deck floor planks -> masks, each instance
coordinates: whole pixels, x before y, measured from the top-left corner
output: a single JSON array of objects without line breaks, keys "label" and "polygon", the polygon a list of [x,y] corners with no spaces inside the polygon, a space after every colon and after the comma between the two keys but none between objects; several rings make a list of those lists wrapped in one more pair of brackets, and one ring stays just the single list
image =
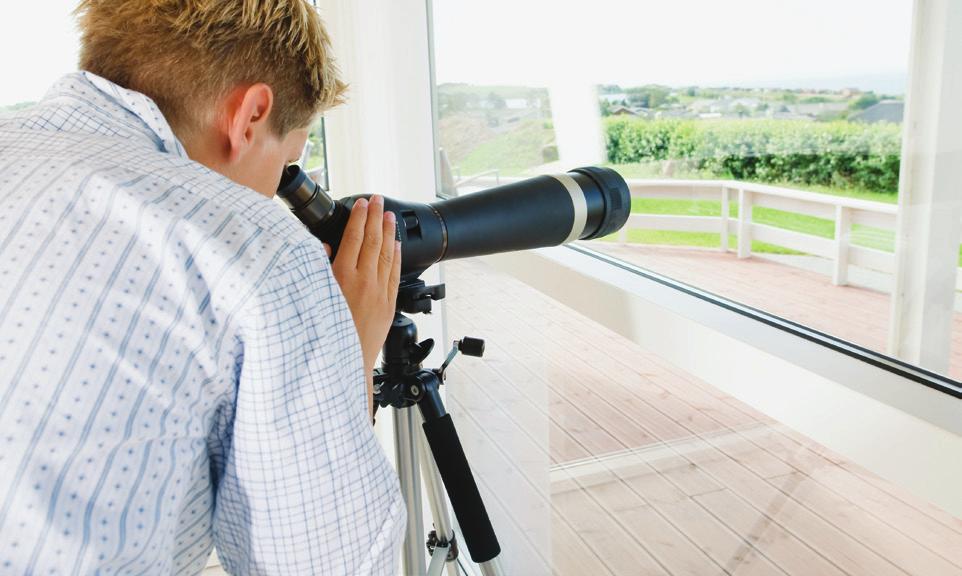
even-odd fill
[{"label": "deck floor planks", "polygon": [[[884,505],[887,499],[902,503],[905,494],[873,476],[869,485],[857,472],[843,468],[844,460],[796,433],[788,430],[739,402],[658,359],[654,359],[619,337],[570,312],[566,312],[557,304],[520,285],[530,293],[524,298],[519,298],[513,286],[507,299],[526,308],[516,309],[493,302],[491,310],[502,310],[497,314],[455,305],[461,320],[473,328],[491,331],[471,334],[475,336],[493,338],[503,343],[502,334],[507,331],[514,335],[505,345],[504,356],[496,361],[500,370],[517,373],[519,366],[526,366],[530,372],[535,370],[554,385],[564,381],[579,383],[565,388],[567,398],[563,401],[552,398],[550,444],[562,439],[576,446],[584,446],[583,442],[560,428],[574,416],[574,422],[585,423],[579,412],[596,415],[588,420],[600,426],[601,415],[639,420],[648,439],[631,426],[618,426],[614,436],[622,444],[633,444],[632,435],[637,435],[641,442],[689,441],[684,435],[693,436],[687,426],[692,420],[675,411],[680,407],[699,413],[698,417],[712,422],[712,431],[696,434],[710,449],[699,455],[696,464],[679,455],[649,460],[653,471],[661,474],[660,480],[677,488],[681,495],[660,498],[650,485],[638,489],[648,491],[659,506],[679,505],[690,511],[692,505],[697,505],[705,514],[724,522],[717,507],[718,486],[725,485],[731,495],[731,486],[717,473],[705,475],[703,467],[723,466],[729,474],[735,469],[741,478],[741,498],[745,497],[745,476],[764,483],[768,490],[778,492],[777,488],[762,478],[772,478],[774,482],[781,482],[800,469],[816,467],[824,463],[833,468],[832,475],[827,475],[824,467],[817,469],[823,478],[810,480],[817,490],[824,489],[820,481],[832,477],[834,490],[826,488],[809,502],[797,502],[784,495],[792,512],[787,519],[779,517],[780,522],[796,522],[799,515],[804,523],[819,527],[820,515],[807,509],[814,504],[821,507],[824,516],[826,503],[835,498],[847,499],[847,492],[867,486],[874,487],[874,494],[869,489],[870,498],[863,497],[857,504],[847,500],[846,515],[858,514],[863,508]],[[843,535],[838,538],[849,543],[851,549],[826,546],[827,553],[856,573],[852,557],[872,568],[873,573],[886,573],[896,567],[891,562],[878,564],[879,554],[856,542],[856,533],[851,537]],[[931,531],[947,531],[947,543],[954,540],[956,520],[938,509],[924,513],[915,506],[905,503],[897,518],[921,524]],[[579,362],[579,357],[598,366],[599,352],[609,341],[615,342],[611,355],[597,372],[601,373],[603,385],[581,366],[578,370],[561,370],[560,366]],[[555,346],[558,330],[570,334],[572,322],[590,323],[590,328],[582,330],[580,342],[594,349],[586,351],[573,348],[575,340],[564,338]],[[557,319],[520,326],[518,319],[525,309],[529,313],[540,310],[541,317],[557,315]],[[873,518],[867,523],[874,526],[877,546],[880,530],[885,537],[898,538],[900,531],[886,531],[893,518],[886,523]],[[952,564],[940,564],[943,555],[925,551],[921,553],[931,565],[946,568]],[[544,347],[560,351],[532,363],[526,359]],[[636,382],[639,377],[644,383],[634,400],[624,392]],[[905,538],[907,543],[905,557],[911,557],[912,547],[919,544],[913,539]],[[719,437],[733,434],[741,438],[740,442],[719,441]],[[636,358],[642,366],[636,370],[625,370],[632,358]],[[643,407],[653,419],[638,418],[638,407]],[[747,540],[758,535],[741,534],[735,526],[725,524]],[[787,531],[774,541],[793,541]],[[489,267],[474,270],[489,275],[496,275]],[[846,478],[846,491],[838,485],[838,478]],[[717,508],[703,507],[702,497]],[[734,507],[746,505],[735,496]],[[783,551],[771,558],[791,557]],[[481,266],[474,263],[457,263],[456,266]],[[616,371],[608,370],[610,364],[621,365]],[[703,568],[710,573],[715,565],[710,563]],[[651,429],[652,421],[661,427],[660,431]],[[794,546],[809,547],[796,539]],[[609,453],[591,450],[593,454],[601,456]],[[590,407],[591,403],[602,403],[602,408]],[[600,490],[598,483],[590,486],[590,490]],[[730,520],[740,516],[725,512]],[[712,406],[713,401],[724,408],[719,410]],[[666,406],[671,406],[672,412],[662,413]],[[627,385],[619,378],[632,378]],[[457,273],[448,280],[458,282]],[[942,515],[939,519],[931,518],[930,514]],[[538,342],[537,351],[529,342]],[[498,277],[503,289],[504,278]],[[673,397],[676,403],[664,401]],[[707,461],[708,452],[715,452]],[[829,531],[838,529],[829,524]],[[888,489],[878,488],[877,483]]]},{"label": "deck floor planks", "polygon": [[[831,277],[757,257],[738,259],[736,255],[715,250],[654,246],[626,246],[605,242],[590,242],[591,248],[707,291],[766,311],[884,353],[890,315],[890,298],[888,294],[861,287],[831,285]],[[954,313],[949,375],[957,379],[962,378],[962,314]]]},{"label": "deck floor planks", "polygon": [[746,541],[724,526],[652,467],[644,470],[637,467],[629,474],[624,466],[609,471],[606,478],[580,482],[559,495],[563,496],[579,489],[591,495],[619,524],[639,538],[639,545],[643,545],[673,574],[781,574],[785,573]]},{"label": "deck floor planks", "polygon": [[[709,557],[662,514],[654,504],[649,505],[639,495],[636,489],[619,480],[587,486],[582,490],[599,503],[619,523],[617,528],[630,534],[673,576],[690,576],[724,574],[722,567]],[[633,478],[654,478],[658,474],[646,474]]]},{"label": "deck floor planks", "polygon": [[[620,469],[614,471],[619,480],[585,487],[598,501],[617,516],[627,507],[628,517],[620,520],[623,525],[637,531],[654,555],[675,574],[705,574],[718,573],[741,574],[785,574],[784,570],[775,565],[748,542],[720,523],[695,501],[685,495],[654,470],[647,474],[623,476]],[[632,510],[631,502],[636,498],[647,502],[654,513]],[[691,546],[697,547],[698,553],[694,552]]]},{"label": "deck floor planks", "polygon": [[526,477],[522,471],[507,473],[507,467],[518,466],[504,452],[498,438],[492,438],[479,421],[454,398],[448,397],[446,403],[455,422],[462,444],[503,551],[502,555],[509,557],[509,565],[520,571],[522,566],[532,573],[544,573],[549,565],[552,534],[545,533],[550,527],[551,504],[546,495],[547,478],[541,483]]},{"label": "deck floor planks", "polygon": [[858,506],[862,513],[872,515],[919,545],[950,561],[958,567],[962,567],[962,534],[950,528],[954,519],[940,509],[934,511],[935,516],[942,518],[942,522],[919,509],[880,489],[867,478],[872,475],[865,471],[857,472],[838,465],[834,462],[826,459],[808,446],[797,443],[795,439],[780,435],[779,429],[772,429],[770,437],[759,437],[760,443],[774,453],[790,451],[783,457],[812,480],[829,490],[840,499]]},{"label": "deck floor planks", "polygon": [[850,574],[897,575],[906,573],[877,552],[867,547],[861,540],[862,534],[858,538],[839,529],[804,505],[791,497],[791,490],[782,491],[730,460],[709,460],[698,464],[719,482],[750,504],[761,514],[780,524],[837,566]]},{"label": "deck floor planks", "polygon": [[[662,413],[670,423],[675,435],[688,435],[701,432],[706,433],[725,429],[724,425],[706,416],[663,388],[619,368],[617,364],[609,362],[603,371],[591,368],[587,359],[570,348],[561,353],[553,346],[546,346],[547,350],[542,352],[525,343],[526,339],[518,337],[516,333],[507,330],[498,337],[505,348],[495,347],[502,350],[507,349],[521,357],[540,354],[549,359],[540,375],[550,384],[554,394],[567,397],[577,391],[577,398],[597,397],[603,402],[610,402],[636,410],[643,410],[643,406]],[[644,418],[638,418],[633,415],[625,415],[625,419],[644,422]],[[506,328],[521,329],[520,323],[512,322]],[[552,344],[556,344],[558,340],[551,340]]]},{"label": "deck floor planks", "polygon": [[[591,490],[577,489],[554,494],[552,498],[556,513],[566,519],[581,538],[606,565],[614,574],[673,574],[656,561],[646,545],[637,539],[636,534],[618,525],[615,517],[602,508],[592,497]],[[644,503],[636,498],[631,504],[636,507],[645,507]]]},{"label": "deck floor planks", "polygon": [[[563,409],[568,401],[550,383],[543,373],[531,369],[523,362],[518,362],[516,356],[514,362],[500,362],[493,371],[508,385],[528,390],[544,388],[549,391],[547,409],[553,422],[569,436],[576,438],[586,452],[572,455],[572,459],[584,457],[590,454],[606,453],[625,447],[607,431],[580,411]],[[494,354],[504,358],[511,357],[503,345],[489,341],[486,345],[486,356]],[[458,314],[453,313],[448,316],[454,324],[460,320]],[[570,375],[559,374],[556,382],[561,383]],[[566,455],[558,452],[557,457],[564,460]]]},{"label": "deck floor planks", "polygon": [[[552,517],[552,563],[555,576],[579,576],[596,575],[600,576],[615,575],[593,551],[586,545],[584,540],[574,532],[568,523],[555,512]],[[627,572],[624,574],[640,574],[636,572]]]},{"label": "deck floor planks", "polygon": [[[692,387],[681,379],[671,379],[662,371],[658,382],[625,361],[624,357],[616,351],[600,348],[595,342],[600,336],[596,326],[591,326],[584,318],[559,309],[552,312],[559,316],[573,316],[575,320],[567,319],[558,323],[564,325],[572,321],[578,321],[582,327],[579,331],[572,325],[568,329],[548,332],[536,330],[537,320],[529,322],[517,319],[524,316],[523,309],[509,309],[513,314],[501,321],[491,323],[489,330],[501,326],[511,328],[498,338],[507,340],[512,351],[540,355],[552,361],[544,367],[553,376],[562,380],[566,374],[573,381],[594,381],[605,394],[612,394],[617,387],[630,388],[633,394],[676,416],[678,422],[683,422],[691,432],[710,432],[730,426],[754,423],[753,419],[708,395],[701,389]],[[684,397],[673,393],[665,384],[686,386]],[[535,349],[526,342],[550,341],[551,345]],[[555,303],[541,304],[537,298],[529,297],[531,302],[550,309]],[[637,357],[640,350],[636,348],[625,353]],[[604,377],[599,383],[598,372],[603,372]]]},{"label": "deck floor planks", "polygon": [[[654,390],[655,397],[648,397],[648,403],[658,407],[671,415],[673,420],[688,429],[688,433],[697,434],[724,428],[724,424],[716,421],[691,405],[677,400],[676,396],[661,388]],[[608,383],[620,383],[630,376],[632,372],[618,362],[610,362],[605,366],[608,373],[605,379],[599,379],[598,375],[584,369],[582,365],[591,360],[590,356],[583,360],[570,355],[560,358],[554,356],[553,346],[548,346],[545,355],[558,363],[565,361],[572,369],[573,374],[582,375],[594,384],[593,391],[600,388],[610,392],[606,395],[621,401],[617,387]],[[765,477],[787,474],[792,468],[769,454],[746,444],[719,448],[728,454]],[[563,379],[563,374],[558,374],[554,384],[562,388],[562,394],[569,394],[572,388],[585,383],[580,378]],[[531,354],[537,353],[534,349],[526,349],[520,341],[513,341],[511,349],[517,351],[526,351]],[[637,445],[644,438],[621,438],[628,446]],[[599,422],[611,422],[611,418],[595,417]],[[587,399],[582,394],[574,393],[575,398]],[[549,376],[555,373],[552,367],[546,367],[549,372]],[[592,406],[589,404],[579,404],[579,406]],[[568,352],[575,352],[569,348]]]},{"label": "deck floor planks", "polygon": [[795,499],[805,502],[812,508],[818,511],[835,526],[849,534],[857,534],[860,541],[872,549],[883,553],[893,563],[910,574],[924,576],[933,574],[944,575],[962,575],[962,569],[923,546],[919,546],[905,535],[884,523],[846,499],[840,497],[802,473],[795,472],[784,477],[769,480],[782,491],[789,491]]},{"label": "deck floor planks", "polygon": [[959,524],[958,520],[938,509],[929,510],[943,522],[942,526],[932,526],[939,522],[918,508],[908,505],[883,491],[881,495],[874,484],[878,480],[866,471],[843,470],[842,465],[853,469],[858,467],[782,425],[774,424],[745,438],[754,445],[780,458],[795,469],[820,482],[821,486],[837,495],[844,493],[851,499],[861,505],[861,513],[888,517],[887,523],[924,548],[932,551],[951,561],[957,566],[962,566],[962,534],[943,527]]},{"label": "deck floor planks", "polygon": [[780,525],[770,521],[741,499],[728,490],[724,490],[694,497],[695,501],[726,526],[750,542],[767,557],[771,559],[784,571],[794,575],[841,576],[845,573]]}]

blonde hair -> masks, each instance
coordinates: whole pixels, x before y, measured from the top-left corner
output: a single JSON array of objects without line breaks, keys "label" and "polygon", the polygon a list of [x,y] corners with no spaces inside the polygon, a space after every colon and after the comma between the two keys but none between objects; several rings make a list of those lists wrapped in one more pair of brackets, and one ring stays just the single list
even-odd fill
[{"label": "blonde hair", "polygon": [[271,127],[281,136],[296,128],[306,127],[317,113],[341,103],[346,86],[341,80],[331,52],[330,39],[316,10],[304,0],[81,0],[76,10],[81,32],[80,67],[127,88],[146,94],[154,100],[172,126],[189,131],[205,121],[215,101],[237,86],[265,82],[275,92]]}]

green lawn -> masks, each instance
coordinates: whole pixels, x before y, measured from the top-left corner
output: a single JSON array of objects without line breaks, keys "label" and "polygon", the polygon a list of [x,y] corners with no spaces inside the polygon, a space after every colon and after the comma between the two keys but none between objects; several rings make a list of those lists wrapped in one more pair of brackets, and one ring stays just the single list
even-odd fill
[{"label": "green lawn", "polygon": [[[755,207],[752,212],[754,222],[830,239],[834,237],[834,221],[827,219],[763,207]],[[721,216],[721,202],[712,200],[672,200],[632,198],[632,213],[697,216]],[[893,252],[894,248],[894,231],[859,225],[853,225],[852,244]],[[738,218],[738,202],[730,202],[730,218]]]},{"label": "green lawn", "polygon": [[[753,222],[830,239],[834,238],[834,221],[807,215],[757,206],[753,210]],[[701,216],[721,216],[721,202],[713,200],[679,200],[632,198],[632,213]],[[683,245],[705,247],[720,247],[720,234],[661,231],[643,231],[633,236],[633,230],[629,235],[629,241],[648,244]],[[833,195],[893,204],[897,202],[897,194],[883,194],[865,190],[836,188],[788,183],[767,182],[766,184]],[[860,225],[853,225],[851,242],[855,245],[894,253],[894,231]],[[627,178],[662,178],[660,163],[643,164],[615,164],[609,166]],[[787,248],[768,244],[753,242],[753,251],[764,253],[789,254],[801,254]],[[680,168],[673,173],[672,178],[681,179],[714,179],[718,177]],[[730,202],[730,217],[738,218],[738,202]]]},{"label": "green lawn", "polygon": [[525,174],[526,170],[544,163],[542,151],[545,146],[554,140],[553,130],[545,127],[544,120],[524,120],[515,127],[486,142],[481,143],[462,159],[452,159],[452,164],[459,169],[462,176],[469,176],[497,168],[502,176],[520,176]]},{"label": "green lawn", "polygon": [[[714,233],[668,231],[654,230],[643,230],[636,229],[628,231],[628,241],[631,243],[712,248],[720,248],[720,234]],[[752,241],[752,248],[754,252],[791,255],[800,255],[804,253],[783,247],[758,241]],[[617,233],[600,239],[604,241],[611,242],[617,241]],[[735,247],[737,243],[737,235],[729,235],[730,246]]]},{"label": "green lawn", "polygon": [[[830,239],[834,239],[834,221],[827,219],[762,207],[754,207],[753,212],[753,222]],[[721,202],[712,200],[680,200],[632,198],[632,213],[646,214],[700,216],[721,216]],[[704,247],[720,247],[720,235],[716,233],[700,233],[668,231],[630,230],[629,241],[636,243]],[[856,224],[852,227],[851,244],[888,252],[894,252],[895,241],[894,231]],[[753,241],[753,251],[763,253],[786,254],[802,254],[787,248]],[[729,205],[731,218],[738,218],[738,202],[733,202]],[[960,247],[959,265],[962,266],[962,247]],[[733,247],[737,241],[732,234],[730,242]]]}]

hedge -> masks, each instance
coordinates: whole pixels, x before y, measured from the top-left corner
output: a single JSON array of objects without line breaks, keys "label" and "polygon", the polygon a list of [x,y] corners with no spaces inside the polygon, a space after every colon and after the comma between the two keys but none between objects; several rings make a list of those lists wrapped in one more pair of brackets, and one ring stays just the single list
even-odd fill
[{"label": "hedge", "polygon": [[685,160],[691,167],[714,176],[746,180],[826,185],[847,188],[858,188],[887,193],[897,193],[900,158],[901,131],[899,124],[865,124],[840,121],[823,123],[798,120],[696,120],[607,118],[605,127],[608,161],[614,163],[632,163],[671,160]]}]

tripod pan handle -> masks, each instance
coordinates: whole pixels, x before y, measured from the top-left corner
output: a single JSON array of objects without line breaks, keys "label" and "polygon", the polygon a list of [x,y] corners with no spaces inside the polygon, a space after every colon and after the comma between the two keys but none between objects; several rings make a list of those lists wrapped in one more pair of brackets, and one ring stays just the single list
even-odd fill
[{"label": "tripod pan handle", "polygon": [[448,495],[462,532],[463,539],[474,562],[480,563],[489,561],[498,556],[501,550],[465,455],[450,415],[446,413],[443,417],[423,422],[423,428]]}]

